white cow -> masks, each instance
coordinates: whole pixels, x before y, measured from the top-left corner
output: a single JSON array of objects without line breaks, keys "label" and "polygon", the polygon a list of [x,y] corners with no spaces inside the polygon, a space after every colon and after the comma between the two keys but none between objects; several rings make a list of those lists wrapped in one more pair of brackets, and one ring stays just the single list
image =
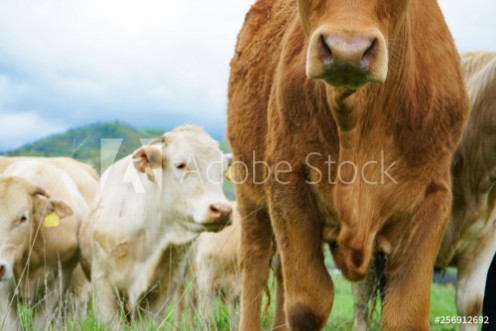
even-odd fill
[{"label": "white cow", "polygon": [[88,211],[88,207],[77,186],[68,174],[52,165],[31,160],[13,162],[0,177],[0,325],[2,330],[12,330],[18,328],[17,304],[21,303],[34,309],[34,328],[38,330],[44,328],[55,316],[55,310],[70,282],[72,273],[78,262],[78,227]]},{"label": "white cow", "polygon": [[218,231],[229,222],[233,206],[224,197],[222,184],[225,164],[219,144],[200,128],[192,126],[183,126],[165,134],[157,143],[145,146],[111,166],[102,176],[101,187],[87,220],[86,233],[82,235],[90,238],[91,250],[83,250],[87,256],[83,259],[91,262],[91,276],[94,298],[95,316],[99,322],[119,322],[119,308],[123,308],[129,318],[139,316],[141,321],[151,318],[163,318],[161,313],[182,280],[186,254],[193,240],[203,231]]}]

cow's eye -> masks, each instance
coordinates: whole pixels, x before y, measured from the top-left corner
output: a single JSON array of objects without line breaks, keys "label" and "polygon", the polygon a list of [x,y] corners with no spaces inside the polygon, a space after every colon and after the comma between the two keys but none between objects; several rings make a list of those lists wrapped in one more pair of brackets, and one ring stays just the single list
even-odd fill
[{"label": "cow's eye", "polygon": [[28,219],[27,216],[23,215],[19,220],[19,223],[21,224],[25,223]]},{"label": "cow's eye", "polygon": [[176,164],[176,169],[184,171],[188,170],[188,167],[186,163],[178,163],[180,164]]}]

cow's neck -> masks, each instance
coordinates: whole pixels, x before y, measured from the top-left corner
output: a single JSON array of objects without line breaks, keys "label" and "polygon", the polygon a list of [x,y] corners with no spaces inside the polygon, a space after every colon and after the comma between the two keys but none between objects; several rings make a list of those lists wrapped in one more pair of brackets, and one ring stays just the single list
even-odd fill
[{"label": "cow's neck", "polygon": [[[355,165],[356,170],[350,166],[342,167],[335,190],[336,209],[340,219],[352,229],[356,235],[356,241],[362,241],[360,245],[372,245],[364,242],[380,230],[381,226],[394,211],[386,210],[377,204],[381,196],[380,192],[391,184],[390,178],[384,178],[384,167],[366,167],[371,162],[387,166],[399,159],[404,151],[400,150],[396,144],[394,133],[399,109],[409,109],[411,104],[415,104],[414,94],[404,92],[413,83],[409,81],[414,75],[410,74],[412,62],[409,58],[411,54],[411,48],[407,42],[410,29],[407,18],[398,32],[394,40],[403,41],[403,45],[396,45],[394,55],[390,56],[388,80],[383,84],[371,84],[357,91],[344,88],[333,89],[328,91],[328,101],[338,128],[339,146],[338,164],[349,163]],[[380,181],[380,185],[370,185],[370,181]],[[366,179],[363,172],[355,171],[365,169]],[[365,222],[370,225],[365,226]]]},{"label": "cow's neck", "polygon": [[[411,109],[411,105],[416,104],[420,101],[415,99],[415,93],[410,93],[411,86],[416,86],[413,81],[415,77],[412,70],[415,61],[410,41],[411,22],[406,15],[392,39],[396,41],[392,49],[389,60],[389,73],[387,81],[383,84],[372,83],[356,91],[348,88],[341,88],[333,89],[328,92],[328,101],[338,128],[339,144],[339,160],[360,162],[359,157],[365,155],[369,157],[375,148],[379,152],[395,141],[387,138],[394,130],[394,123],[399,115],[398,110]],[[378,135],[383,139],[377,144],[372,144]]]}]

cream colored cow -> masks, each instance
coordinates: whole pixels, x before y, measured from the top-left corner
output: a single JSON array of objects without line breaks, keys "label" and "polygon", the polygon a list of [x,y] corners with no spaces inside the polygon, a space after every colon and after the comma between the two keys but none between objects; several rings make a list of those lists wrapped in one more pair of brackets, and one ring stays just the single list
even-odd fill
[{"label": "cream colored cow", "polygon": [[120,323],[119,307],[123,308],[129,318],[139,316],[141,322],[151,318],[163,319],[161,313],[182,280],[186,254],[193,240],[203,231],[219,231],[230,219],[232,207],[223,194],[222,184],[225,162],[218,143],[199,127],[184,126],[167,133],[154,144],[145,146],[111,166],[102,176],[100,190],[92,206],[83,237],[90,238],[91,249],[83,249],[83,261],[91,262],[86,268],[91,274],[96,319],[101,322],[111,322]]},{"label": "cream colored cow", "polygon": [[[462,55],[462,60],[468,92],[471,100],[471,115],[462,142],[455,153],[453,164],[453,205],[450,217],[435,266],[442,268],[452,266],[457,268],[456,301],[458,315],[470,317],[481,315],[485,284],[488,270],[496,250],[496,92],[496,53],[482,52],[474,52]],[[478,324],[460,324],[460,331],[477,330]]]},{"label": "cream colored cow", "polygon": [[239,273],[239,248],[241,233],[240,215],[234,206],[232,220],[232,225],[228,226],[218,233],[202,233],[195,241],[191,250],[191,264],[188,274],[190,290],[181,292],[181,296],[188,292],[193,305],[188,306],[188,317],[189,322],[193,321],[192,311],[196,314],[202,327],[210,329],[214,327],[215,300],[218,298],[231,309],[231,328],[235,330],[237,323],[237,315],[241,291]]},{"label": "cream colored cow", "polygon": [[[30,157],[22,156],[10,157],[0,156],[0,174],[12,164],[21,161],[35,161],[50,164],[66,172],[76,184],[81,194],[85,200],[88,206],[92,203],[98,189],[99,177],[95,170],[88,164],[66,157]],[[70,306],[71,312],[80,318],[84,318],[89,298],[90,285],[87,277],[84,273],[80,265],[78,265],[73,274],[70,285],[66,294],[68,298],[67,302]]]},{"label": "cream colored cow", "polygon": [[7,167],[0,178],[0,303],[0,329],[9,330],[17,328],[18,322],[16,315],[18,302],[34,309],[34,328],[38,330],[44,328],[56,315],[55,310],[70,282],[72,273],[78,262],[78,226],[88,211],[88,207],[76,184],[68,174],[53,165],[32,160],[21,160],[13,163]]},{"label": "cream colored cow", "polygon": [[31,160],[48,163],[64,171],[73,179],[82,195],[86,201],[88,205],[92,202],[95,196],[98,186],[99,177],[95,170],[88,164],[66,157],[22,157],[24,156],[10,157],[0,156],[0,174],[10,165],[18,161],[26,161]]}]

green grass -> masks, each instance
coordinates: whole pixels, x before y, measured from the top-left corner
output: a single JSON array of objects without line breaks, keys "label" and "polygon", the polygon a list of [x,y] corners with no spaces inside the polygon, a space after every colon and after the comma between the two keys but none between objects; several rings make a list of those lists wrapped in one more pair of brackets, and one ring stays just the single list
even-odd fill
[{"label": "green grass", "polygon": [[[335,297],[333,309],[325,330],[342,331],[352,330],[353,324],[353,301],[351,284],[338,274],[331,275],[335,286]],[[456,316],[455,301],[455,291],[453,286],[444,286],[433,284],[431,299],[431,325],[433,331],[454,331],[459,329],[455,326],[435,324],[435,316]],[[182,313],[183,321],[180,330],[175,323],[175,310],[178,305],[171,304],[168,308],[161,323],[155,322],[142,329],[137,325],[131,325],[121,329],[127,331],[183,330],[188,331],[206,330],[205,320],[201,315],[193,313],[193,321],[189,319],[190,314],[184,309]],[[111,330],[110,326],[97,324],[91,307],[87,317],[82,320],[75,320],[69,317],[62,325],[52,326],[50,330],[77,331],[104,331]],[[230,317],[234,314],[231,308],[216,300],[215,319],[215,329],[221,331],[236,330]],[[273,277],[270,277],[269,284],[272,304],[267,308],[267,313],[262,316],[263,330],[269,330],[272,320],[275,302],[274,283]],[[22,330],[28,331],[32,330],[31,310],[19,307],[22,324]],[[370,331],[380,330],[380,312],[379,305],[376,306]],[[268,302],[267,297],[264,297],[264,308]]]}]

